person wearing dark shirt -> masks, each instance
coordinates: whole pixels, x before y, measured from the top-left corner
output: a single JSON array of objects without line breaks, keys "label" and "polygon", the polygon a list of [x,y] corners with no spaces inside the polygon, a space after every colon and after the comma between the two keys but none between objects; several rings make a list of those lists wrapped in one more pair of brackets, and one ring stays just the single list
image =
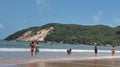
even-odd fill
[{"label": "person wearing dark shirt", "polygon": [[95,51],[95,56],[97,56],[98,51],[97,46],[95,43],[94,53]]}]

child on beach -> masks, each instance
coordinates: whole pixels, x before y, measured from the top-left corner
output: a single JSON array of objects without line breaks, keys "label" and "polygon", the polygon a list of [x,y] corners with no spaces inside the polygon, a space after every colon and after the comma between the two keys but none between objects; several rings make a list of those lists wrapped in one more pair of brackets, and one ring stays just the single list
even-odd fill
[{"label": "child on beach", "polygon": [[111,50],[112,52],[112,56],[114,56],[115,50],[114,46],[113,45]]},{"label": "child on beach", "polygon": [[31,56],[33,56],[34,48],[34,44],[33,40],[30,44],[31,49],[30,47],[31,51]]},{"label": "child on beach", "polygon": [[39,54],[39,50],[40,46],[39,47],[39,42],[37,42],[35,46],[35,55],[38,55]]}]

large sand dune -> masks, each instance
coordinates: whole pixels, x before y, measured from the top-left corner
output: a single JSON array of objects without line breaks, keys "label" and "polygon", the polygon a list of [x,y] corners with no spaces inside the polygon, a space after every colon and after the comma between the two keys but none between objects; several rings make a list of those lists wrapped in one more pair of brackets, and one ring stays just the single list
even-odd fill
[{"label": "large sand dune", "polygon": [[53,27],[48,28],[50,29],[43,29],[39,31],[38,31],[36,35],[33,35],[31,36],[32,31],[28,31],[21,36],[16,39],[16,40],[21,41],[44,41],[44,39],[47,35],[53,28]]}]

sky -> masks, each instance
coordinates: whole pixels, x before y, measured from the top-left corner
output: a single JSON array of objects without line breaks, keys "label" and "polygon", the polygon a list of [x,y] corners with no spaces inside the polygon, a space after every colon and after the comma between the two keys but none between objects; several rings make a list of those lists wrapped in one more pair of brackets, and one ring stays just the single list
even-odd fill
[{"label": "sky", "polygon": [[88,25],[97,25],[101,24],[102,25],[106,25],[111,27],[115,27],[120,25],[120,0],[0,0],[0,39],[4,39],[5,38],[11,34],[12,34],[20,30],[25,29],[30,27],[39,26],[40,26],[44,25],[48,23],[54,23],[71,24]]}]

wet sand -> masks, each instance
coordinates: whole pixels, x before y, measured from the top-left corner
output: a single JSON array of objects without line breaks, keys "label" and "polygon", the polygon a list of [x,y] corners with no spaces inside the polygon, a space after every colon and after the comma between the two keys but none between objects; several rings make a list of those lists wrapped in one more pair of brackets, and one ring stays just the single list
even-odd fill
[{"label": "wet sand", "polygon": [[120,63],[119,65],[120,60],[114,59],[106,59],[102,60],[98,59],[100,60],[96,59],[94,60],[90,60],[78,61],[64,62],[57,62],[45,64],[48,65],[45,67],[120,67]]},{"label": "wet sand", "polygon": [[118,58],[116,59],[100,59],[88,60],[74,61],[54,61],[50,62],[46,61],[47,62],[43,61],[37,62],[24,64],[10,65],[4,66],[0,66],[1,67],[120,67],[120,59],[119,61],[120,57],[118,60]]},{"label": "wet sand", "polygon": [[51,52],[43,54],[42,53],[38,56],[27,57],[11,58],[7,59],[9,58],[5,59],[0,59],[0,67],[120,67],[120,58],[119,53],[116,53],[115,56],[111,56],[111,53],[99,53],[97,57],[94,56],[94,53],[73,53],[69,56],[63,53],[64,54],[60,53],[49,53]]}]

